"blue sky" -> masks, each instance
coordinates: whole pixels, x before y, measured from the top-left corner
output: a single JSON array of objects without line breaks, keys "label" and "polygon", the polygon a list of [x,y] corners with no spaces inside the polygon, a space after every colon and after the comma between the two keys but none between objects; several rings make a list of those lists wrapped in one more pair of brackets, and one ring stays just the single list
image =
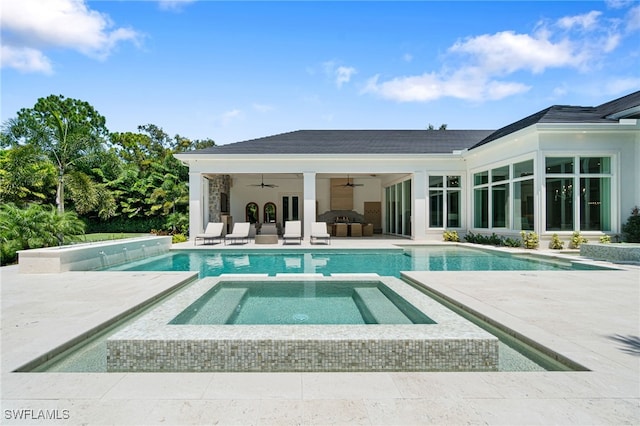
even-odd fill
[{"label": "blue sky", "polygon": [[88,101],[105,117],[110,131],[136,131],[138,125],[154,123],[171,135],[179,134],[192,139],[210,138],[222,144],[301,129],[421,129],[446,123],[450,129],[496,129],[553,104],[596,105],[640,89],[640,5],[637,1],[437,2],[292,2],[3,0],[1,19],[1,121],[14,117],[20,108],[33,106],[38,98],[56,94]]}]

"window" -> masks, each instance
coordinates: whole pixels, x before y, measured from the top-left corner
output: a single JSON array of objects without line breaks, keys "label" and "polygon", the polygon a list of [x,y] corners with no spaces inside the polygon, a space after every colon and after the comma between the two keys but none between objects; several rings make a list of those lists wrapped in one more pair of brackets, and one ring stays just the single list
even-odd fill
[{"label": "window", "polygon": [[460,227],[461,189],[460,184],[461,180],[460,176],[429,176],[429,226],[436,228],[448,227],[449,228],[455,228]]},{"label": "window", "polygon": [[534,167],[533,160],[529,160],[519,163],[513,164],[512,170],[513,188],[513,229],[520,230],[534,230],[534,214],[535,210],[534,197]]},{"label": "window", "polygon": [[274,203],[273,202],[269,202],[264,205],[264,223],[275,223],[276,221],[276,207]]},{"label": "window", "polygon": [[299,220],[299,197],[291,195],[286,195],[282,197],[282,221],[283,223],[290,220]]},{"label": "window", "polygon": [[550,231],[611,231],[611,157],[584,157],[549,157],[545,158],[546,181],[546,229]]},{"label": "window", "polygon": [[473,178],[474,186],[473,194],[474,206],[474,214],[473,227],[478,228],[504,228],[518,230],[534,230],[534,163],[532,159],[521,162],[502,166],[485,171],[475,173]]},{"label": "window", "polygon": [[259,218],[259,208],[257,204],[253,202],[251,202],[246,205],[245,210],[245,214],[246,222],[253,223],[257,223]]},{"label": "window", "polygon": [[411,235],[411,222],[412,208],[411,201],[412,197],[411,180],[404,181],[385,188],[386,208],[386,229],[388,233],[402,235]]}]

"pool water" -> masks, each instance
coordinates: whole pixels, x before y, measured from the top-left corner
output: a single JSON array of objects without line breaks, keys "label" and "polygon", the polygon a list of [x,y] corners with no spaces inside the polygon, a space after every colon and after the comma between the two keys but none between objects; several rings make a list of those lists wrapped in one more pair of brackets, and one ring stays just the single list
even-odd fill
[{"label": "pool water", "polygon": [[340,281],[328,282],[305,281],[301,282],[261,282],[227,282],[219,283],[193,303],[172,320],[170,324],[341,324],[434,324],[434,321],[380,282],[372,281],[344,282]]},{"label": "pool water", "polygon": [[376,273],[382,276],[400,276],[400,271],[459,271],[560,270],[573,269],[572,264],[540,260],[529,256],[519,256],[456,246],[424,246],[399,249],[367,250],[229,250],[187,250],[173,251],[168,254],[118,266],[110,269],[137,271],[199,271],[200,278],[225,274],[265,273],[271,276],[281,273],[319,273],[325,275],[340,273]]}]

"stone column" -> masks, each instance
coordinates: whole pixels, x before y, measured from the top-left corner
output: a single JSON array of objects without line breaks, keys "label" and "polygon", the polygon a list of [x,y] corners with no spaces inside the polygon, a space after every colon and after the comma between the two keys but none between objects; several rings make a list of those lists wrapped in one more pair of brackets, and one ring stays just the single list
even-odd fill
[{"label": "stone column", "polygon": [[[229,175],[218,175],[209,177],[209,205],[208,207],[210,222],[221,222],[222,204],[222,194],[226,194],[227,199],[227,203],[230,203],[230,182],[231,180]],[[228,213],[228,211],[224,213]]]}]

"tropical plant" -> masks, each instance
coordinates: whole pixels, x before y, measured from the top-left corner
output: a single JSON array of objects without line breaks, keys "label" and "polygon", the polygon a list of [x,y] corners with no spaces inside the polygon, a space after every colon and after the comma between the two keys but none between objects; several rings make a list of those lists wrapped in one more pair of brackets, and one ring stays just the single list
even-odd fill
[{"label": "tropical plant", "polygon": [[458,233],[454,230],[450,231],[446,229],[443,233],[443,239],[444,241],[453,242],[459,242],[460,240]]},{"label": "tropical plant", "polygon": [[2,265],[16,260],[18,250],[56,246],[72,241],[84,233],[85,224],[78,218],[75,212],[68,211],[62,214],[58,213],[56,207],[32,204],[23,210],[11,202],[0,207],[0,238],[2,258]]},{"label": "tropical plant", "polygon": [[5,203],[11,202],[22,205],[32,202],[53,202],[55,196],[56,174],[55,168],[37,148],[31,145],[17,146],[13,148],[0,150],[0,202]]},{"label": "tropical plant", "polygon": [[640,211],[637,206],[633,208],[630,216],[625,224],[623,224],[622,228],[624,240],[631,243],[636,243],[640,242]]},{"label": "tropical plant", "polygon": [[580,233],[579,231],[574,231],[570,240],[569,245],[570,248],[575,249],[579,248],[581,244],[586,243],[588,242],[587,238],[583,237]]},{"label": "tropical plant", "polygon": [[604,244],[608,244],[611,243],[611,236],[605,234],[605,235],[600,236],[599,241],[600,239],[600,243]]},{"label": "tropical plant", "polygon": [[549,248],[555,250],[560,250],[564,248],[564,242],[560,240],[560,239],[557,233],[554,233],[549,244]]},{"label": "tropical plant", "polygon": [[523,243],[523,246],[528,249],[535,249],[539,247],[539,238],[536,232],[529,232],[521,231],[521,235]]}]

